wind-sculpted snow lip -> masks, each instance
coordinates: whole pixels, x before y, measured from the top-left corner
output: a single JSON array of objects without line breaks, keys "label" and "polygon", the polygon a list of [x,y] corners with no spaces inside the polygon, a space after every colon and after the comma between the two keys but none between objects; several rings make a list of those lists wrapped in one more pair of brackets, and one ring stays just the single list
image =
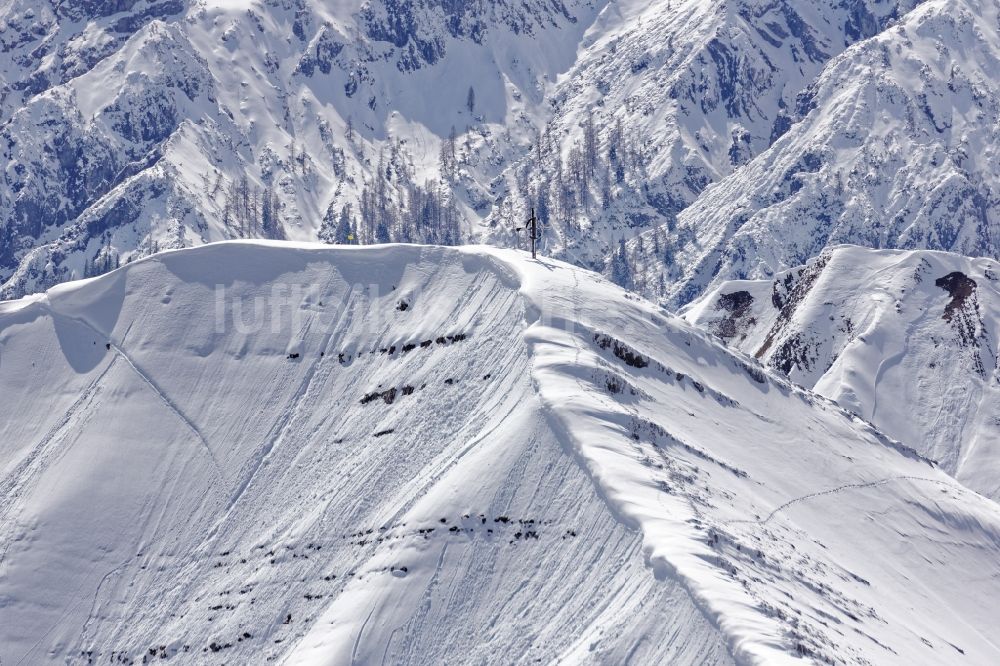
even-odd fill
[{"label": "wind-sculpted snow lip", "polygon": [[[90,281],[59,286],[23,305],[0,305],[0,390],[14,399],[0,406],[4,502],[0,547],[5,554],[0,593],[28,609],[13,622],[0,622],[0,648],[33,655],[40,627],[55,627],[62,653],[208,655],[321,664],[384,658],[412,662],[456,659],[587,662],[641,647],[641,663],[790,663],[802,659],[856,663],[948,662],[963,650],[970,664],[995,662],[991,613],[1000,579],[1000,509],[830,401],[796,386],[684,321],[582,269],[508,250],[395,245],[353,248],[261,241],[161,253]],[[103,487],[109,462],[133,471],[136,481]],[[487,616],[492,640],[453,641]],[[39,609],[24,590],[49,589],[57,604]],[[63,464],[77,465],[57,491],[47,492]],[[94,595],[62,614],[76,588]],[[528,637],[511,606],[533,626]],[[49,552],[59,552],[62,569],[54,570]],[[89,492],[98,506],[75,501]],[[653,612],[654,624],[633,623]]]}]

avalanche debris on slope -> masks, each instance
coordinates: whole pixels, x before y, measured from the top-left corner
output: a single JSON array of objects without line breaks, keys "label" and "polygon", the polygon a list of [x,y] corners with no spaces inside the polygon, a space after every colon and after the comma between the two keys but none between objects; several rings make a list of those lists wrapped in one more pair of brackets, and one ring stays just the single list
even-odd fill
[{"label": "avalanche debris on slope", "polygon": [[225,244],[157,256],[96,279],[0,306],[1,439],[0,655],[5,661],[178,655],[204,662],[217,652],[241,664],[273,659],[294,663],[478,661],[709,663],[833,660],[851,663],[996,662],[1000,649],[992,640],[999,573],[1000,509],[832,403],[780,380],[690,326],[585,271],[503,250],[405,247],[335,250],[305,245]]}]

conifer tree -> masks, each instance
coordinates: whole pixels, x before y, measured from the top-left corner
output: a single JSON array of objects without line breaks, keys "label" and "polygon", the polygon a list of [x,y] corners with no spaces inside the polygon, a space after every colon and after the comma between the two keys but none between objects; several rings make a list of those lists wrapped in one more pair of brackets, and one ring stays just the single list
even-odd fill
[{"label": "conifer tree", "polygon": [[589,178],[593,174],[596,169],[598,161],[598,138],[593,116],[592,110],[588,107],[584,121],[584,159],[587,177]]},{"label": "conifer tree", "polygon": [[619,244],[617,249],[612,256],[611,265],[611,278],[613,282],[627,289],[632,287],[632,272],[628,256],[627,249],[624,237],[619,239]]},{"label": "conifer tree", "polygon": [[356,239],[350,203],[345,203],[341,209],[334,237],[335,242],[339,244],[356,244]]}]

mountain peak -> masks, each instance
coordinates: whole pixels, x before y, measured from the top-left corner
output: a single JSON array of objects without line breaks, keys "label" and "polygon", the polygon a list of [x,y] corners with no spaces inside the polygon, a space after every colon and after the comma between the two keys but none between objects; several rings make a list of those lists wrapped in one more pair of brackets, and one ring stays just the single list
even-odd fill
[{"label": "mountain peak", "polygon": [[[637,655],[646,661],[733,663],[845,656],[851,662],[950,660],[961,651],[983,664],[995,657],[989,612],[1000,522],[997,505],[970,492],[922,457],[826,399],[795,386],[674,317],[579,268],[510,251],[405,246],[335,249],[305,244],[228,243],[167,253],[0,308],[0,381],[7,396],[2,426],[11,473],[4,479],[5,571],[0,592],[20,613],[1,625],[3,657],[166,654],[285,659],[301,663],[433,655],[444,660],[476,654],[489,663],[509,660],[510,651],[547,661]],[[486,653],[479,636],[456,640],[476,619],[508,613],[511,603],[533,628],[531,638],[514,622],[497,623]],[[870,557],[867,547],[913,555],[890,560]],[[16,390],[22,377],[32,377],[32,392]],[[960,542],[949,536],[955,524],[964,525]]]}]

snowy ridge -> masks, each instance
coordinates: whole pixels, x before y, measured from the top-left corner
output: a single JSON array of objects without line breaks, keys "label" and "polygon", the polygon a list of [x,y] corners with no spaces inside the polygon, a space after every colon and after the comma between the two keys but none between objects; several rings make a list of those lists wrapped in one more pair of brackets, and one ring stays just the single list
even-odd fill
[{"label": "snowy ridge", "polygon": [[725,282],[686,309],[684,317],[778,371],[849,408],[891,436],[911,444],[970,487],[996,500],[1000,495],[997,463],[1000,453],[996,416],[1000,373],[998,342],[1000,264],[990,259],[970,259],[940,252],[878,251],[844,245],[827,251],[807,266],[779,273],[773,280]]},{"label": "snowy ridge", "polygon": [[335,250],[312,245],[227,243],[155,256],[101,277],[0,306],[0,389],[6,397],[0,421],[0,657],[5,661],[160,656],[206,662],[215,655],[245,663],[444,662],[591,662],[774,663],[809,658],[857,663],[996,662],[1000,649],[991,635],[1000,569],[1000,510],[913,452],[823,398],[795,387],[684,322],[583,270],[509,251],[401,246]]}]

